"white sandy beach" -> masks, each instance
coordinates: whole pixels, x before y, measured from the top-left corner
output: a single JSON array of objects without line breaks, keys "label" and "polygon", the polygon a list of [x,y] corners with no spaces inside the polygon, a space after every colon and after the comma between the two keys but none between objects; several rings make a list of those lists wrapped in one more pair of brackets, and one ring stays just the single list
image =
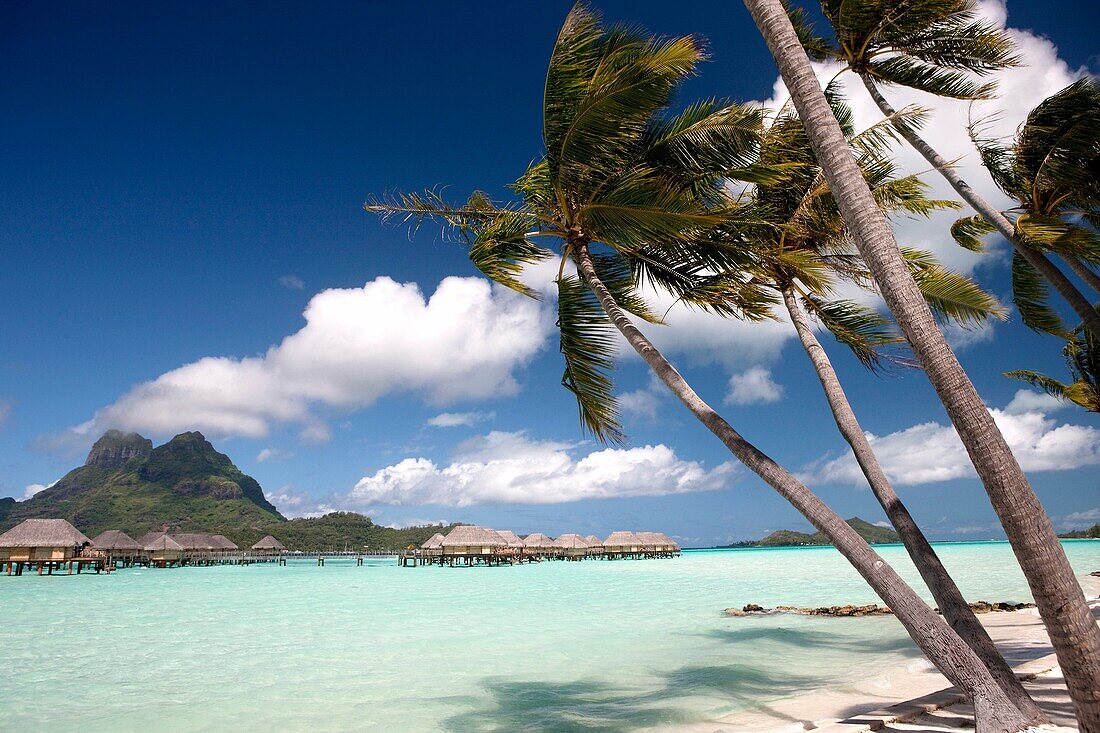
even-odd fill
[{"label": "white sandy beach", "polygon": [[[859,733],[866,730],[947,732],[973,727],[972,712],[968,704],[961,702],[947,680],[926,660],[922,658],[898,667],[876,670],[873,676],[829,689],[792,697],[749,711],[739,712],[716,721],[659,729],[667,733],[788,733],[811,730],[821,733]],[[1030,677],[1024,684],[1052,719],[1045,731],[1076,731],[1069,700],[1047,635],[1035,608],[1006,613],[991,613],[979,616],[993,639],[1019,674]],[[1100,617],[1100,577],[1084,576],[1080,581],[1096,617]],[[837,619],[837,623],[859,623],[859,619]],[[938,708],[930,713],[920,711],[932,707]]]}]

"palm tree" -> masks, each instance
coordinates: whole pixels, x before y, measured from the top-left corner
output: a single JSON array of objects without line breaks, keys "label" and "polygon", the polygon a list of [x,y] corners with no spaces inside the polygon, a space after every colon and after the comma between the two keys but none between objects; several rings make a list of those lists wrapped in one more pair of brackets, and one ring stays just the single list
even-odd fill
[{"label": "palm tree", "polygon": [[1040,228],[1025,218],[1014,223],[970,187],[946,160],[917,133],[882,95],[879,84],[904,86],[945,97],[967,100],[985,99],[993,94],[994,85],[977,83],[967,76],[967,72],[981,74],[1018,64],[1009,35],[978,18],[974,0],[913,0],[904,2],[876,0],[821,0],[822,11],[831,24],[835,38],[832,42],[815,37],[798,12],[794,16],[807,51],[816,57],[838,59],[858,75],[882,113],[895,124],[900,134],[938,171],[987,224],[1012,243],[1017,256],[1016,270],[1025,271],[1030,278],[1044,277],[1061,294],[1090,330],[1100,335],[1100,314],[1070,279],[1043,253],[1051,244],[1034,236]]},{"label": "palm tree", "polygon": [[[982,136],[974,123],[970,128],[971,136],[978,148],[984,164],[997,186],[1018,203],[1013,212],[1015,230],[1035,246],[1058,252],[1076,274],[1094,290],[1100,293],[1100,276],[1092,269],[1100,260],[1100,238],[1095,227],[1100,224],[1100,89],[1094,79],[1086,78],[1073,83],[1040,103],[1029,114],[1010,145]],[[1025,322],[1036,329],[1069,338],[1060,316],[1046,305],[1046,287],[1017,251],[1012,264],[1014,297]],[[958,221],[953,228],[958,243],[973,249],[981,244],[975,235],[991,229],[979,216]]]},{"label": "palm tree", "polygon": [[1072,383],[1064,384],[1052,378],[1030,370],[1019,370],[1006,372],[1005,376],[1022,380],[1044,391],[1054,397],[1070,401],[1091,412],[1100,412],[1100,345],[1090,332],[1078,327],[1062,351],[1072,378]]},{"label": "palm tree", "polygon": [[[531,240],[546,236],[559,242],[558,325],[566,367],[563,382],[576,395],[583,423],[599,440],[623,439],[611,386],[615,329],[677,397],[740,460],[793,505],[839,549],[897,615],[913,639],[945,675],[973,698],[982,726],[991,731],[1019,730],[1027,724],[973,652],[857,533],[795,477],[745,439],[695,391],[632,321],[630,314],[654,320],[637,294],[640,282],[654,284],[676,294],[697,293],[705,281],[715,288],[713,309],[766,318],[768,303],[760,301],[759,289],[722,274],[743,270],[752,256],[741,247],[727,246],[715,233],[718,228],[736,226],[739,210],[731,204],[715,171],[744,171],[758,127],[759,112],[712,102],[694,104],[673,118],[662,117],[673,91],[703,57],[696,38],[654,39],[620,27],[604,31],[597,16],[579,4],[570,12],[554,46],[544,90],[544,159],[530,168],[514,186],[523,204],[499,206],[478,193],[463,207],[450,207],[436,195],[404,195],[367,205],[367,209],[381,214],[442,218],[467,241],[473,263],[498,283],[529,293],[516,276],[525,264],[553,256]],[[578,277],[565,272],[569,261],[577,268]]]},{"label": "palm tree", "polygon": [[945,339],[907,268],[885,216],[877,206],[813,72],[807,54],[781,0],[744,0],[768,45],[811,140],[815,153],[862,257],[872,273],[887,304],[946,409],[980,477],[1020,563],[1056,651],[1082,730],[1100,731],[1100,634],[1052,525],[999,429]]},{"label": "palm tree", "polygon": [[[854,412],[825,349],[817,339],[807,317],[807,310],[867,367],[876,368],[880,362],[879,347],[899,341],[890,324],[873,310],[852,301],[828,299],[835,277],[866,287],[872,280],[856,256],[851,255],[851,239],[815,159],[800,119],[783,110],[762,136],[759,163],[789,170],[781,182],[757,184],[753,190],[754,209],[764,225],[752,238],[771,254],[752,274],[752,281],[780,294],[803,347],[815,369],[836,422],[874,493],[948,622],[985,663],[1008,697],[1035,724],[1045,718],[998,650],[890,482]],[[923,185],[914,177],[894,178],[895,167],[881,154],[891,137],[881,123],[855,135],[850,111],[829,88],[825,92],[881,209],[921,215],[953,203],[925,199]],[[967,279],[940,268],[928,254],[903,249],[925,300],[943,317],[968,325],[1003,313],[994,299]]]}]

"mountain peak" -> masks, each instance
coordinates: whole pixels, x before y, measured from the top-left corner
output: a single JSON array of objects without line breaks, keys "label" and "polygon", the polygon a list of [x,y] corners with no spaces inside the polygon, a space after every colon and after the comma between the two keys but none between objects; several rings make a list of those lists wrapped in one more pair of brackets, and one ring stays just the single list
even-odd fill
[{"label": "mountain peak", "polygon": [[111,469],[121,467],[131,458],[135,456],[148,456],[151,452],[153,447],[151,441],[136,433],[112,429],[107,431],[96,441],[88,455],[84,465]]}]

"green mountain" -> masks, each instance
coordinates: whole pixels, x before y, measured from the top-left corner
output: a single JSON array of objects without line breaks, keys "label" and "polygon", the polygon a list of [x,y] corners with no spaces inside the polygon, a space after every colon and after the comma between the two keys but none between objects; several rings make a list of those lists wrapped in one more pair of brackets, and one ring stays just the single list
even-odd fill
[{"label": "green mountain", "polygon": [[1100,522],[1088,529],[1071,531],[1057,536],[1067,539],[1100,539]]},{"label": "green mountain", "polygon": [[[778,530],[759,541],[738,543],[738,546],[776,547],[783,546],[815,546],[831,544],[821,532],[807,533],[790,530]],[[892,529],[872,524],[858,517],[854,517],[845,521],[862,537],[870,544],[892,544],[901,542],[898,534]]]},{"label": "green mountain", "polygon": [[344,511],[316,518],[288,520],[266,498],[259,483],[236,467],[228,456],[218,452],[199,432],[182,433],[158,448],[141,435],[110,430],[94,444],[84,465],[69,472],[59,481],[25,501],[0,500],[0,533],[28,518],[65,518],[91,538],[108,529],[119,529],[136,538],[167,525],[172,531],[220,533],[247,547],[269,533],[292,549],[357,549],[363,546],[391,549],[422,543],[441,527],[436,526],[395,529],[375,525],[368,517]]}]

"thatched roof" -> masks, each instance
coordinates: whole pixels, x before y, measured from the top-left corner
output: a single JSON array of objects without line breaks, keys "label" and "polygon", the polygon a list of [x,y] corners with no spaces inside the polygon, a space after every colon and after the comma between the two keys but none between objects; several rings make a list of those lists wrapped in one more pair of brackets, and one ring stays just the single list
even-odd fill
[{"label": "thatched roof", "polygon": [[444,538],[441,544],[443,547],[462,546],[501,547],[507,545],[506,540],[492,530],[473,525],[460,525],[451,530]]},{"label": "thatched roof", "polygon": [[524,547],[531,548],[551,548],[555,547],[553,540],[546,535],[541,533],[534,533],[527,536],[524,540]]},{"label": "thatched roof", "polygon": [[200,533],[176,533],[171,536],[186,550],[208,550],[221,549],[219,544],[212,540],[211,535]]},{"label": "thatched roof", "polygon": [[285,546],[278,540],[271,535],[267,535],[250,548],[254,550],[284,550]]},{"label": "thatched roof", "polygon": [[155,531],[151,531],[153,532],[148,532],[141,537],[136,540],[140,545],[144,546],[151,542],[160,536],[164,532]]},{"label": "thatched roof", "polygon": [[657,533],[653,532],[636,532],[635,534],[641,542],[642,545],[650,547],[663,546],[668,542]]},{"label": "thatched roof", "polygon": [[151,552],[166,551],[183,551],[185,548],[170,535],[164,532],[156,533],[153,538],[145,543],[144,550]]},{"label": "thatched roof", "polygon": [[559,536],[554,542],[555,546],[566,549],[587,549],[588,545],[584,538],[577,534],[571,533],[567,533]]},{"label": "thatched roof", "polygon": [[664,533],[656,533],[661,540],[663,540],[663,544],[669,545],[675,549],[680,550],[680,545],[672,538]]},{"label": "thatched roof", "polygon": [[91,544],[91,540],[64,519],[29,519],[0,535],[0,547],[76,547]]},{"label": "thatched roof", "polygon": [[635,546],[640,546],[645,544],[635,533],[627,531],[614,531],[603,542],[604,547]]},{"label": "thatched roof", "polygon": [[435,534],[421,545],[421,549],[436,549],[442,546],[442,543],[445,537],[440,533]]},{"label": "thatched roof", "polygon": [[590,548],[597,549],[602,548],[602,541],[597,536],[593,535],[583,537]]},{"label": "thatched roof", "polygon": [[91,542],[96,549],[107,550],[135,550],[140,551],[144,546],[123,532],[116,530],[110,530],[102,533]]},{"label": "thatched roof", "polygon": [[508,546],[514,548],[521,548],[525,545],[523,541],[514,531],[508,530],[500,530],[496,532],[506,541]]},{"label": "thatched roof", "polygon": [[223,535],[218,534],[210,535],[210,539],[221,549],[228,550],[240,550],[239,546],[231,540]]}]

